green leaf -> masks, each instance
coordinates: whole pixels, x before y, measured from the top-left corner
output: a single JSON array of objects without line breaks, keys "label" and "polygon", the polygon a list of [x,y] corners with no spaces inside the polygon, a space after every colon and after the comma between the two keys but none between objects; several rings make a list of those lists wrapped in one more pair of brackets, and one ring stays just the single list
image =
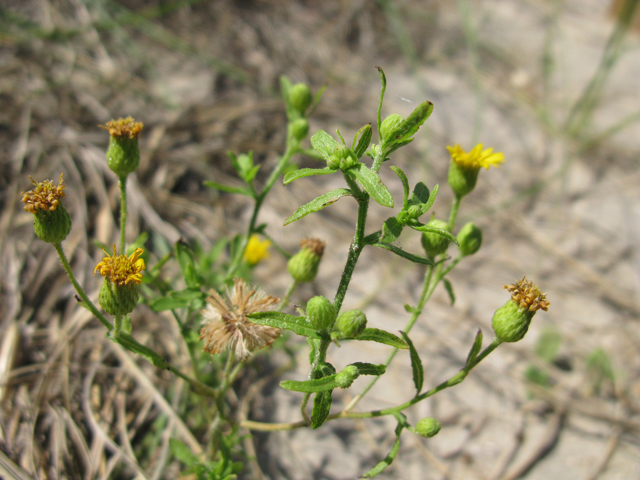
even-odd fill
[{"label": "green leaf", "polygon": [[212,188],[229,193],[239,194],[244,195],[250,197],[254,196],[251,190],[247,188],[243,187],[234,187],[225,185],[212,181],[204,181],[203,184],[208,187]]},{"label": "green leaf", "polygon": [[358,375],[370,375],[379,376],[384,374],[386,370],[386,366],[382,364],[377,365],[368,363],[360,362],[355,362],[349,365],[355,366],[358,370]]},{"label": "green leaf", "polygon": [[535,347],[535,351],[538,357],[545,361],[550,363],[555,361],[562,342],[562,335],[556,330],[548,328],[543,330],[536,343]]},{"label": "green leaf", "polygon": [[349,196],[353,193],[348,189],[340,188],[339,189],[333,190],[325,194],[320,196],[299,208],[289,217],[285,220],[284,224],[285,226],[304,217],[308,214],[316,212],[337,201],[344,196]]},{"label": "green leaf", "polygon": [[456,237],[449,232],[445,230],[433,227],[426,225],[408,225],[412,228],[418,231],[428,233],[435,233],[442,236],[446,238],[455,244],[459,246],[459,243]]},{"label": "green leaf", "polygon": [[409,349],[408,345],[399,337],[389,332],[374,328],[365,328],[364,332],[353,339],[363,341],[371,341],[387,345],[401,349]]},{"label": "green leaf", "polygon": [[335,380],[336,374],[335,374],[318,379],[302,381],[286,380],[279,383],[281,387],[288,390],[306,393],[314,393],[328,391],[338,387],[338,386]]},{"label": "green leaf", "polygon": [[293,331],[299,335],[314,338],[321,338],[318,332],[305,318],[278,312],[259,312],[248,315],[248,317],[253,323],[270,326]]},{"label": "green leaf", "polygon": [[444,278],[443,281],[445,288],[446,289],[450,299],[452,307],[455,303],[456,298],[455,296],[452,285],[448,279]]},{"label": "green leaf", "polygon": [[170,438],[169,443],[171,453],[181,462],[189,467],[193,467],[195,464],[199,462],[199,458],[192,452],[190,448],[180,441],[174,438]]},{"label": "green leaf", "polygon": [[387,468],[389,467],[396,457],[399,450],[400,444],[400,439],[402,428],[398,428],[396,431],[397,438],[391,450],[387,456],[372,469],[368,472],[360,476],[359,478],[363,478],[365,479],[372,478],[383,472]]},{"label": "green leaf", "polygon": [[322,169],[305,168],[293,171],[286,174],[284,178],[284,185],[286,185],[297,179],[317,175],[325,175],[335,173],[339,169],[333,169],[326,167]]},{"label": "green leaf", "polygon": [[323,130],[319,130],[319,131],[312,135],[310,139],[312,145],[315,150],[320,153],[325,160],[329,160],[329,159],[333,154],[337,146],[340,145],[332,136]]},{"label": "green leaf", "polygon": [[115,342],[121,345],[129,351],[140,355],[146,359],[155,366],[162,369],[168,368],[168,365],[164,358],[154,351],[138,342],[129,334],[122,332],[117,339],[109,338]]},{"label": "green leaf", "polygon": [[402,335],[405,341],[409,346],[413,376],[414,384],[417,390],[417,394],[420,394],[423,386],[424,378],[424,374],[423,365],[418,353],[409,337],[405,332],[401,332]]},{"label": "green leaf", "polygon": [[377,66],[381,79],[381,91],[379,99],[379,103],[377,111],[377,129],[378,133],[380,132],[381,122],[381,113],[383,100],[386,89],[386,77],[382,68]]},{"label": "green leaf", "polygon": [[413,262],[426,265],[432,265],[432,263],[429,259],[415,255],[409,253],[391,244],[379,243],[374,243],[370,245],[377,247],[385,249],[390,251],[395,254],[400,256]]},{"label": "green leaf", "polygon": [[389,190],[382,182],[378,174],[369,169],[366,165],[360,163],[348,169],[344,173],[356,179],[362,186],[365,191],[378,203],[383,206],[390,208],[394,206],[394,200]]},{"label": "green leaf", "polygon": [[149,306],[153,311],[158,312],[170,310],[183,308],[187,308],[191,300],[179,299],[167,297],[162,297],[157,299],[150,302]]},{"label": "green leaf", "polygon": [[296,116],[295,108],[294,110],[289,102],[289,91],[293,85],[289,78],[283,75],[280,79],[281,92],[285,102],[287,117],[290,119]]},{"label": "green leaf", "polygon": [[408,304],[404,304],[403,306],[406,312],[412,314],[416,313],[417,311],[417,309]]},{"label": "green leaf", "polygon": [[[364,155],[371,141],[372,135],[372,128],[370,124],[364,126],[359,130],[354,138],[354,141],[352,146],[352,150],[358,160]],[[356,141],[361,133],[362,134],[358,142],[356,147]]]},{"label": "green leaf", "polygon": [[482,346],[483,337],[482,330],[478,329],[473,345],[468,355],[467,360],[465,365],[469,365],[476,357],[480,351]]},{"label": "green leaf", "polygon": [[261,165],[257,165],[252,168],[241,174],[242,179],[248,184],[252,184],[251,183],[257,174],[261,167]]},{"label": "green leaf", "polygon": [[400,142],[411,138],[430,115],[433,110],[433,104],[429,101],[425,101],[416,107],[406,120],[394,131],[388,135],[384,147],[391,147]]},{"label": "green leaf", "polygon": [[403,229],[403,225],[399,223],[396,217],[390,217],[384,222],[381,235],[379,239],[380,242],[385,244],[394,242],[401,234]]},{"label": "green leaf", "polygon": [[390,159],[387,157],[392,153],[401,148],[409,144],[413,141],[413,138],[408,138],[408,139],[394,143],[391,147],[385,147],[384,154],[386,158],[384,159],[386,160]]},{"label": "green leaf", "polygon": [[202,285],[198,275],[197,267],[195,263],[193,250],[182,240],[179,240],[175,245],[175,253],[183,275],[183,277],[188,286],[192,288],[198,288]]},{"label": "green leaf", "polygon": [[395,172],[400,179],[403,185],[404,194],[403,207],[404,211],[408,208],[409,204],[409,184],[406,175],[403,170],[396,166],[390,166],[389,168]]},{"label": "green leaf", "polygon": [[312,428],[315,429],[319,428],[325,421],[329,415],[332,402],[332,389],[327,391],[319,392],[315,394],[311,418],[312,422]]},{"label": "green leaf", "polygon": [[409,202],[410,205],[421,205],[428,202],[430,198],[430,193],[428,187],[422,182],[418,182],[415,186],[413,192],[410,197]]}]

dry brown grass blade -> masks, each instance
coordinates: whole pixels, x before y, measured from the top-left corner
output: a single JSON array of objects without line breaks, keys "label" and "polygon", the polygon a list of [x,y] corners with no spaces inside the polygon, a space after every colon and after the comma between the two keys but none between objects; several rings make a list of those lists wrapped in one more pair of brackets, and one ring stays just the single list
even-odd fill
[{"label": "dry brown grass blade", "polygon": [[34,480],[32,476],[31,476],[19,466],[14,463],[1,449],[0,451],[0,474],[2,479],[9,480]]}]

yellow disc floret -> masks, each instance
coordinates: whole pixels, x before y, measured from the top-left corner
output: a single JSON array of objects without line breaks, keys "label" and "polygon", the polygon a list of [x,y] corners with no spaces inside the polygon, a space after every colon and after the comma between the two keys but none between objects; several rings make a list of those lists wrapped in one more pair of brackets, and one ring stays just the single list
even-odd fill
[{"label": "yellow disc floret", "polygon": [[450,153],[452,160],[462,167],[477,168],[482,167],[488,170],[490,166],[497,166],[504,162],[504,155],[500,152],[493,153],[493,148],[483,150],[483,144],[478,144],[470,151],[468,153],[464,151],[460,145],[456,144],[457,145],[445,147]]},{"label": "yellow disc floret", "polygon": [[538,287],[531,282],[526,280],[526,277],[521,278],[523,279],[514,284],[504,285],[503,288],[507,289],[511,294],[511,299],[522,307],[531,312],[539,310],[547,311],[550,304],[546,297],[546,295],[540,291]]},{"label": "yellow disc floret", "polygon": [[140,256],[144,253],[144,249],[138,248],[128,257],[124,255],[117,255],[116,247],[114,243],[113,247],[114,253],[111,257],[103,247],[103,251],[107,256],[95,266],[94,274],[99,271],[100,273],[112,282],[118,285],[126,285],[130,283],[134,283],[138,286],[142,281],[142,275],[141,271],[145,269],[145,262]]},{"label": "yellow disc floret", "polygon": [[100,125],[101,128],[107,129],[112,137],[125,137],[134,138],[139,135],[144,125],[142,122],[136,122],[130,115],[129,117],[116,120],[111,120],[104,126]]},{"label": "yellow disc floret", "polygon": [[65,187],[63,184],[63,173],[59,176],[58,187],[50,180],[46,180],[41,182],[37,182],[30,176],[29,178],[36,187],[29,191],[21,193],[24,204],[24,209],[29,212],[36,214],[38,210],[55,211],[61,200],[66,196],[64,192]]}]

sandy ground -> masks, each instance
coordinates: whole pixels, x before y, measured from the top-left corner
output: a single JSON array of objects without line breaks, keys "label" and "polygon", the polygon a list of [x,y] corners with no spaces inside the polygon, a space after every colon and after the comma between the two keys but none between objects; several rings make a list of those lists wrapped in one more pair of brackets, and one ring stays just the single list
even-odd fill
[{"label": "sandy ground", "polygon": [[[411,336],[425,363],[425,386],[437,385],[461,368],[478,327],[490,338],[492,312],[509,298],[502,286],[526,275],[548,293],[550,312],[537,314],[525,340],[500,347],[462,383],[405,412],[411,422],[433,415],[444,425],[439,435],[427,440],[406,433],[394,465],[378,478],[417,479],[640,479],[640,366],[639,289],[640,192],[638,188],[640,35],[631,28],[609,72],[600,63],[615,26],[608,3],[596,0],[447,2],[443,1],[363,2],[189,2],[163,14],[155,2],[74,2],[9,2],[3,7],[0,64],[2,153],[0,157],[2,310],[0,466],[17,465],[36,478],[108,478],[113,464],[126,464],[119,478],[135,478],[135,468],[127,458],[163,415],[180,438],[180,423],[158,396],[174,389],[169,401],[178,406],[186,387],[139,359],[133,362],[106,340],[98,322],[76,305],[71,288],[51,248],[33,237],[30,215],[22,211],[18,194],[29,187],[27,176],[55,178],[64,170],[74,229],[64,245],[81,282],[94,298],[100,283],[90,274],[101,254],[93,239],[109,244],[116,238],[117,185],[104,164],[105,133],[95,125],[130,114],[145,122],[140,170],[130,186],[130,241],[144,230],[152,231],[152,248],[160,253],[181,236],[210,245],[223,235],[238,232],[250,214],[248,203],[204,189],[201,181],[235,182],[225,151],[253,151],[266,168],[274,163],[284,142],[284,112],[276,90],[280,74],[327,89],[310,129],[341,130],[350,139],[360,126],[375,119],[379,81],[374,65],[385,68],[389,85],[383,112],[406,114],[426,98],[436,109],[411,145],[393,159],[414,181],[443,185],[433,211],[446,216],[451,197],[446,187],[447,145],[483,143],[505,153],[506,162],[499,170],[482,171],[478,188],[462,203],[459,225],[471,219],[484,229],[484,247],[450,273],[457,300],[452,307],[444,288],[437,291]],[[393,443],[394,421],[387,419],[329,422],[320,429],[255,434],[256,455],[263,474],[249,465],[242,478],[355,479],[387,454]],[[295,293],[295,304],[317,294],[334,295],[351,237],[355,206],[346,200],[288,227],[279,227],[296,206],[342,184],[332,177],[315,177],[276,187],[261,214],[271,236],[291,251],[305,234],[323,237],[329,244],[317,281]],[[371,326],[398,332],[408,320],[402,304],[415,304],[425,270],[404,263],[384,251],[364,251],[344,308],[365,307]],[[294,342],[298,367],[268,381],[252,403],[250,418],[279,422],[298,421],[300,396],[276,387],[279,379],[305,379],[307,350]],[[357,409],[384,409],[414,396],[409,355],[400,353],[386,374]],[[188,360],[171,319],[144,309],[133,319],[136,337],[184,365]],[[330,361],[338,368],[357,360],[379,363],[387,357],[387,347],[354,342],[329,350]],[[278,254],[256,268],[256,280],[274,295],[283,295],[289,281]],[[157,458],[136,478],[177,478],[177,463],[163,464],[164,443]],[[599,383],[589,360],[600,350],[610,363],[612,375]],[[559,352],[549,363],[535,353],[549,337],[560,340]],[[599,70],[603,86],[592,107],[581,95]],[[359,378],[351,389],[335,396],[334,410],[346,405],[366,383]],[[398,240],[405,250],[419,252],[419,237],[408,232]],[[526,372],[534,367],[548,375],[545,387],[527,381]],[[388,169],[382,177],[398,199],[403,189]],[[370,225],[378,225],[390,214],[381,207],[370,209]],[[274,367],[288,362],[280,350],[269,358]],[[132,437],[123,442],[122,424]]]}]

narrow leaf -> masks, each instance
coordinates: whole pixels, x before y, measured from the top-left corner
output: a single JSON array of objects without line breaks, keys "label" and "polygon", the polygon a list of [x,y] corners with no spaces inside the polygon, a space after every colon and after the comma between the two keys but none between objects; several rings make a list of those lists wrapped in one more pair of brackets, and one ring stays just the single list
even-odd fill
[{"label": "narrow leaf", "polygon": [[289,217],[285,220],[284,225],[287,225],[302,218],[311,213],[316,212],[329,205],[336,202],[342,197],[351,195],[351,191],[347,189],[341,188],[332,191],[320,196],[299,208]]},{"label": "narrow leaf", "polygon": [[440,185],[436,184],[433,189],[426,203],[424,203],[420,205],[421,209],[421,213],[422,215],[426,213],[433,205],[436,199],[437,194],[439,190],[439,186]]},{"label": "narrow leaf", "polygon": [[432,265],[432,262],[426,258],[411,254],[391,244],[381,243],[375,243],[370,245],[385,249],[390,251],[395,254],[407,259],[415,263],[427,265]]},{"label": "narrow leaf", "polygon": [[279,383],[281,387],[288,390],[306,393],[314,393],[328,391],[338,387],[338,386],[335,380],[336,375],[335,374],[323,378],[311,380],[302,381],[286,380]]},{"label": "narrow leaf", "polygon": [[381,79],[381,91],[379,99],[379,103],[377,113],[377,129],[378,133],[380,132],[381,122],[381,112],[383,100],[386,89],[386,77],[382,68],[377,66]]},{"label": "narrow leaf", "polygon": [[315,150],[320,153],[325,160],[329,160],[336,148],[339,144],[332,136],[323,130],[319,130],[319,131],[312,135],[310,139],[312,145]]},{"label": "narrow leaf", "polygon": [[401,349],[409,349],[408,345],[399,337],[389,332],[374,328],[365,328],[364,332],[353,339],[363,341],[371,341],[387,345]]},{"label": "narrow leaf", "polygon": [[325,421],[329,415],[332,402],[332,390],[326,390],[328,391],[319,392],[315,394],[311,418],[312,422],[312,428],[315,429],[319,428]]},{"label": "narrow leaf", "polygon": [[195,264],[193,250],[182,240],[180,240],[175,243],[175,253],[185,281],[189,287],[199,287],[200,283],[198,278],[197,269]]},{"label": "narrow leaf", "polygon": [[[359,130],[354,138],[352,149],[355,155],[358,160],[364,155],[371,141],[372,135],[372,128],[370,124],[364,126]],[[356,140],[361,133],[361,135],[356,147]]]},{"label": "narrow leaf", "polygon": [[410,189],[407,177],[403,170],[396,166],[390,166],[390,169],[394,171],[398,176],[403,184],[404,196],[403,205],[403,209],[407,209],[409,205],[409,189]]},{"label": "narrow leaf", "polygon": [[335,173],[338,169],[331,169],[328,167],[321,169],[306,168],[300,169],[287,173],[284,177],[284,185],[286,185],[297,179],[317,175],[325,175]]},{"label": "narrow leaf", "polygon": [[399,450],[400,444],[400,433],[398,433],[396,440],[389,454],[370,471],[360,476],[359,478],[363,478],[365,479],[372,478],[383,472],[387,468],[389,467],[396,457]]},{"label": "narrow leaf", "polygon": [[449,280],[445,278],[443,281],[445,288],[446,289],[450,299],[452,307],[455,303],[456,298],[455,296],[452,285]]},{"label": "narrow leaf", "polygon": [[255,166],[245,172],[242,173],[241,176],[246,183],[250,184],[254,179],[261,167],[261,165],[255,165]]},{"label": "narrow leaf", "polygon": [[476,357],[480,351],[482,346],[483,337],[482,330],[478,329],[473,345],[468,355],[467,360],[465,365],[469,365]]},{"label": "narrow leaf", "polygon": [[305,318],[278,312],[259,312],[248,315],[248,318],[254,323],[261,325],[265,325],[293,331],[299,335],[314,338],[320,338],[318,331],[309,323],[307,322]]},{"label": "narrow leaf", "polygon": [[390,192],[382,182],[378,174],[369,169],[366,165],[360,163],[355,166],[345,171],[344,173],[356,179],[362,186],[365,191],[378,203],[383,206],[390,208],[394,206],[394,201]]},{"label": "narrow leaf", "polygon": [[158,312],[176,309],[187,308],[190,302],[190,299],[178,298],[162,297],[157,299],[150,302],[149,306],[153,311]]},{"label": "narrow leaf", "polygon": [[413,138],[407,138],[407,139],[400,141],[398,141],[390,146],[385,146],[385,148],[384,153],[386,158],[384,159],[388,159],[388,156],[400,148],[405,146],[413,142]]},{"label": "narrow leaf", "polygon": [[171,453],[181,462],[188,466],[188,467],[192,467],[199,462],[198,457],[192,452],[190,448],[180,441],[174,438],[169,438],[169,444]]},{"label": "narrow leaf", "polygon": [[379,376],[384,374],[386,370],[386,366],[382,364],[377,365],[368,363],[360,362],[355,362],[350,365],[356,366],[358,370],[358,375],[370,375]]},{"label": "narrow leaf", "polygon": [[459,243],[456,237],[449,232],[445,230],[425,225],[413,226],[415,225],[410,225],[410,227],[418,231],[424,232],[435,233],[442,236],[446,238],[455,244],[459,246]]},{"label": "narrow leaf", "polygon": [[396,241],[402,232],[403,228],[403,225],[399,223],[396,217],[389,217],[384,223],[382,229],[382,233],[379,239],[380,242],[387,244]]},{"label": "narrow leaf", "polygon": [[417,394],[420,394],[423,386],[424,378],[424,374],[423,365],[418,353],[409,337],[405,332],[401,332],[402,335],[405,341],[409,346],[413,376],[414,383],[417,390]]},{"label": "narrow leaf", "polygon": [[250,189],[242,187],[236,187],[224,185],[213,181],[206,181],[202,183],[208,187],[212,188],[229,193],[241,194],[249,197],[253,197],[253,194]]}]

